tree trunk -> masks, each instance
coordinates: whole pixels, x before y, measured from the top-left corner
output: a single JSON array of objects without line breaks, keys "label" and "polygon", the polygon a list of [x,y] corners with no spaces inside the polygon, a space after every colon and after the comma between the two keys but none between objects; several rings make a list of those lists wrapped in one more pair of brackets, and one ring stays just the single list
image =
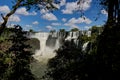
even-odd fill
[{"label": "tree trunk", "polygon": [[118,0],[118,24],[120,24],[120,0]]},{"label": "tree trunk", "polygon": [[109,0],[108,3],[108,16],[107,25],[108,25],[112,26],[114,22],[114,15],[113,17],[114,9],[114,0]]},{"label": "tree trunk", "polygon": [[98,74],[99,72],[98,76],[101,77],[101,80],[113,80],[112,73],[113,56],[113,53],[114,55],[116,50],[115,47],[117,43],[116,37],[115,33],[116,31],[112,29],[116,27],[116,22],[118,14],[117,11],[117,5],[118,7],[117,2],[117,0],[107,0],[108,2],[107,9],[108,7],[108,18],[107,23],[103,32],[99,38],[99,39],[97,47],[97,54],[98,52],[97,56],[98,62],[97,64]]},{"label": "tree trunk", "polygon": [[10,16],[13,15],[20,6],[20,4],[22,1],[23,0],[18,0],[16,4],[15,5],[14,7],[13,5],[13,9],[7,14],[5,15],[7,16],[3,16],[1,13],[1,15],[4,21],[3,22],[0,26],[0,36],[6,27],[6,25]]}]

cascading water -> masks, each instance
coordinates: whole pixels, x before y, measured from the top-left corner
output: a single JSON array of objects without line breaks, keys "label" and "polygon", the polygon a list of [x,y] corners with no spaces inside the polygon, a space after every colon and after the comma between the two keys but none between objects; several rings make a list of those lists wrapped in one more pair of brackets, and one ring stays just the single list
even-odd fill
[{"label": "cascading water", "polygon": [[88,30],[86,34],[88,37],[91,37],[91,31]]},{"label": "cascading water", "polygon": [[35,55],[34,53],[33,57],[40,62],[43,61],[41,62],[46,62],[51,58],[55,56],[55,54],[54,50],[58,49],[59,48],[61,43],[60,44],[61,40],[60,42],[61,38],[65,37],[64,38],[66,39],[64,40],[70,40],[68,41],[73,40],[75,41],[73,42],[77,44],[78,43],[78,39],[77,41],[79,34],[79,32],[69,32],[69,35],[65,38],[66,37],[62,34],[64,33],[56,33],[58,32],[50,33],[44,32],[40,32],[38,33],[33,34],[29,37],[32,38],[37,38],[40,42],[40,49],[35,51]]},{"label": "cascading water", "polygon": [[86,51],[86,49],[89,43],[89,41],[85,43],[84,43],[82,47],[82,50],[85,51]]},{"label": "cascading water", "polygon": [[79,41],[78,37],[81,36],[79,31],[75,31],[77,32],[69,32],[69,34],[66,38],[65,40],[71,41],[72,39],[77,46],[79,45]]},{"label": "cascading water", "polygon": [[[54,57],[56,55],[55,50],[59,48],[62,44],[64,40],[67,40],[72,41],[72,39],[77,46],[79,42],[79,41],[78,37],[81,36],[80,32],[78,31],[76,32],[69,32],[68,35],[65,33],[59,32],[49,33],[45,32],[41,32],[35,33],[30,35],[30,38],[37,38],[40,42],[40,49],[35,51],[35,54],[33,56],[37,61],[38,62],[34,62],[32,65],[32,70],[33,74],[37,77],[38,80],[42,80],[41,78],[44,74],[44,70],[45,72],[47,68],[47,64],[49,59]],[[82,48],[84,49],[82,50],[85,50],[87,46],[87,44],[90,42],[88,42],[84,44]]]},{"label": "cascading water", "polygon": [[32,56],[37,60],[31,64],[32,66],[31,67],[32,73],[36,76],[37,80],[43,80],[41,78],[45,73],[44,72],[46,71],[47,67],[47,63],[49,59],[54,57],[55,55],[55,51],[53,51],[59,48],[59,38],[58,40],[57,35],[58,34],[54,33],[40,32],[38,33],[37,33],[30,35],[30,38],[37,38],[40,42],[40,49],[35,51],[35,54]]},{"label": "cascading water", "polygon": [[52,36],[52,34],[45,32],[38,32],[40,33],[36,33],[30,36],[32,38],[37,38],[40,42],[40,49],[35,51],[35,55],[34,53],[33,57],[40,62],[47,62],[48,59],[54,57],[55,55],[55,54],[54,50],[58,48],[59,44],[58,43],[57,37],[56,39],[55,35]]}]

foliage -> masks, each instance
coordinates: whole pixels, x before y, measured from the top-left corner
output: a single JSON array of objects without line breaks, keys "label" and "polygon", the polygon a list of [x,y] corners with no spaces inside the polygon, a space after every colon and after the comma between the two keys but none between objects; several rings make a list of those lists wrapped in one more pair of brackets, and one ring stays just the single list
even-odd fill
[{"label": "foliage", "polygon": [[60,29],[59,31],[61,32],[65,32],[65,29]]},{"label": "foliage", "polygon": [[80,38],[80,39],[82,42],[83,43],[90,41],[91,42],[95,42],[97,38],[103,31],[103,27],[91,26],[93,27],[89,29],[91,32],[91,36],[89,37],[86,35],[82,35]]},{"label": "foliage", "polygon": [[51,30],[50,33],[52,33],[56,32],[56,30]]},{"label": "foliage", "polygon": [[80,30],[78,28],[74,28],[70,30],[73,32],[78,31]]},{"label": "foliage", "polygon": [[[48,70],[46,73],[46,74],[45,78],[49,80],[49,78],[53,78],[53,80],[120,80],[119,73],[120,75],[120,53],[120,30],[119,25],[120,27],[120,17],[119,0],[104,0],[106,1],[102,4],[106,6],[108,13],[108,18],[107,23],[104,28],[103,32],[100,35],[98,28],[94,27],[92,29],[92,35],[89,39],[87,36],[82,36],[81,38],[83,42],[85,42],[89,40],[92,42],[92,49],[90,50],[90,54],[81,52],[81,49],[77,48],[75,44],[72,42],[65,42],[63,46],[59,49],[58,48],[57,54],[54,58],[50,60],[48,66]],[[15,78],[16,76],[21,78],[17,79],[17,78],[15,79],[18,80],[25,77],[25,75],[20,75],[16,72],[24,73],[16,70],[24,70],[22,65],[26,66],[28,67],[25,70],[27,74],[30,74],[28,77],[30,77],[31,73],[29,73],[29,66],[27,66],[27,65],[27,61],[20,58],[23,56],[23,51],[24,53],[28,53],[29,51],[27,52],[23,50],[25,47],[26,46],[22,47],[21,46],[18,42],[22,43],[22,46],[25,45],[21,42],[22,40],[17,37],[20,36],[20,34],[17,35],[13,35],[16,36],[14,39],[15,43],[12,45],[13,49],[10,50],[10,54],[8,57],[8,54],[2,51],[0,51],[0,61],[1,63],[0,68],[2,68],[2,72],[1,70],[0,76],[3,76],[1,73],[6,72],[3,74],[7,74],[8,75],[4,75],[5,78],[3,79],[7,80],[8,77],[11,77],[12,80],[14,80],[11,76],[9,72],[11,71],[12,74]],[[27,58],[29,61],[28,55],[26,55],[24,54],[25,55],[24,58]],[[18,47],[18,46],[21,48],[19,48],[22,52],[19,52]],[[6,39],[2,38],[0,39],[3,41]],[[10,55],[14,53],[15,55],[15,58],[14,55]],[[13,56],[14,58],[11,59],[11,56]],[[21,64],[22,62],[26,64]],[[21,69],[19,68],[21,65]],[[8,64],[11,63],[13,63],[12,64]],[[14,68],[15,70],[15,71],[13,70]],[[16,62],[14,63],[11,62]],[[9,69],[8,67],[9,65]]]},{"label": "foliage", "polygon": [[93,34],[100,35],[98,34],[102,33],[103,29],[103,27],[92,26],[92,28],[88,30],[92,31],[91,32],[91,34]]},{"label": "foliage", "polygon": [[1,43],[2,44],[6,45],[4,46],[8,46],[8,45],[4,43],[6,42],[9,43],[9,42],[13,43],[8,47],[7,47],[5,51],[3,47],[2,48],[0,48],[4,50],[0,50],[0,61],[1,63],[0,68],[2,71],[0,73],[0,79],[3,80],[29,80],[27,79],[32,80],[34,80],[34,76],[32,74],[30,70],[30,63],[32,59],[32,54],[29,48],[30,48],[30,46],[25,44],[25,42],[29,39],[25,37],[25,35],[26,33],[21,30],[23,29],[19,26],[14,26],[16,27],[10,30],[11,32],[12,33],[8,35],[10,36],[6,39],[7,40]]},{"label": "foliage", "polygon": [[[10,66],[13,62],[11,58],[11,53],[7,53],[7,50],[12,46],[12,42],[10,40],[9,43],[7,39],[11,38],[10,37],[9,35],[11,34],[10,29],[8,29],[6,28],[4,32],[4,34],[3,32],[1,36],[0,37],[0,79],[2,80],[4,77],[4,80],[7,80],[5,76],[4,75],[5,72],[10,71],[8,70],[9,64]],[[7,73],[6,75],[8,76]],[[10,69],[10,68],[9,67],[9,69]]]},{"label": "foliage", "polygon": [[30,33],[34,33],[34,30],[32,29],[29,30]]},{"label": "foliage", "polygon": [[[120,67],[119,69],[120,65],[119,65],[120,59],[117,57],[120,57],[119,53],[120,51],[120,43],[119,45],[120,41],[120,37],[119,33],[120,35],[120,30],[119,26],[115,26],[110,29],[102,31],[104,32],[99,36],[98,42],[97,49],[98,47],[97,51],[98,67],[99,72],[101,75],[101,79],[108,79],[112,80],[110,79],[114,80],[114,79],[118,80],[120,79],[118,75],[116,74],[120,74],[118,72],[120,71]],[[105,75],[107,76],[104,76]]]},{"label": "foliage", "polygon": [[30,62],[32,58],[32,56],[31,58],[32,54],[29,50],[30,46],[25,44],[24,42],[25,42],[28,40],[25,36],[25,32],[23,32],[21,27],[18,25],[17,25],[13,31],[14,32],[16,33],[12,35],[10,40],[12,40],[13,44],[11,48],[10,48],[8,52],[12,52],[15,57],[13,59],[14,61],[13,70],[14,68],[13,72],[10,77],[11,80],[28,80],[29,79],[34,80],[34,78],[30,70]]},{"label": "foliage", "polygon": [[49,61],[48,66],[48,71],[46,72],[46,76],[43,77],[48,79],[52,78],[54,80],[94,80],[96,79],[95,74],[96,76],[96,68],[95,63],[96,59],[95,59],[93,54],[84,54],[80,48],[76,47],[76,45],[74,43],[70,42],[65,42],[63,46],[59,49],[58,48],[57,55]]},{"label": "foliage", "polygon": [[30,50],[33,52],[35,52],[36,49],[40,49],[40,44],[39,46],[40,42],[39,40],[35,38],[32,38],[30,39],[24,43],[31,46]]},{"label": "foliage", "polygon": [[52,59],[50,60],[48,65],[49,67],[49,72],[46,73],[48,74],[44,77],[46,78],[47,77],[49,79],[51,76],[53,79],[54,80],[68,80],[74,76],[75,79],[75,76],[73,75],[71,75],[71,71],[73,74],[74,68],[72,67],[75,67],[70,65],[74,64],[75,66],[74,62],[79,60],[80,56],[82,57],[82,54],[81,54],[76,51],[80,51],[80,50],[75,48],[75,46],[73,46],[74,44],[72,46],[72,43],[67,42],[63,45],[65,46],[63,46],[57,51],[57,55]]},{"label": "foliage", "polygon": [[97,47],[97,55],[98,67],[97,65],[98,71],[100,74],[101,79],[104,80],[108,79],[111,80],[119,80],[120,78],[118,74],[120,73],[118,73],[120,70],[120,64],[119,66],[120,59],[117,57],[120,57],[119,53],[120,51],[120,44],[119,46],[120,39],[120,35],[119,37],[120,31],[120,6],[119,8],[120,4],[120,0],[100,0],[103,2],[103,6],[105,6],[107,11],[108,11],[108,19],[106,25],[105,24],[104,29],[102,33],[99,37]]},{"label": "foliage", "polygon": [[98,38],[97,38],[99,35],[99,33],[96,33],[101,30],[102,32],[101,28],[94,27],[91,29],[92,33],[91,37],[89,37],[86,35],[81,36],[80,39],[82,42],[83,43],[88,42],[86,41],[90,41],[90,48],[87,52],[83,52],[80,47],[78,47],[74,44],[75,43],[71,41],[69,42],[70,41],[65,42],[63,46],[58,49],[56,53],[58,54],[53,58],[49,60],[48,67],[48,71],[47,71],[45,76],[43,77],[47,79],[53,78],[51,79],[56,80],[103,80],[99,77],[102,76],[98,73],[101,73],[97,70],[99,69],[97,66],[98,62],[99,62],[97,58],[97,42]]}]

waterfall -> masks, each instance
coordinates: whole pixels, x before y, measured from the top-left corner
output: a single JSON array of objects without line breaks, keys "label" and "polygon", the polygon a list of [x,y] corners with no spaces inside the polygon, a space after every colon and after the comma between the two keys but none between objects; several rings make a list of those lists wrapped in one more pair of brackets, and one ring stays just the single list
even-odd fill
[{"label": "waterfall", "polygon": [[49,33],[45,32],[41,32],[33,34],[29,37],[33,38],[37,38],[40,42],[40,49],[35,51],[35,55],[34,53],[33,57],[40,62],[47,62],[48,60],[49,59],[55,56],[55,54],[54,50],[58,48],[59,44],[57,38],[56,39],[56,34],[53,35]]},{"label": "waterfall", "polygon": [[44,75],[46,70],[47,70],[47,64],[49,59],[54,57],[56,54],[54,50],[58,49],[59,47],[59,39],[57,37],[57,33],[53,33],[41,32],[37,32],[39,33],[34,33],[30,35],[30,38],[37,38],[40,42],[40,49],[35,51],[35,54],[33,56],[36,61],[34,61],[31,65],[31,69],[32,73],[36,76],[37,80],[43,80],[45,79],[41,79],[43,75]]},{"label": "waterfall", "polygon": [[79,34],[78,30],[77,32],[69,32],[69,34],[66,38],[65,40],[69,40],[69,41],[73,39],[77,39],[79,35],[78,32]]},{"label": "waterfall", "polygon": [[82,47],[82,50],[85,51],[86,51],[87,47],[89,43],[89,41],[85,43],[84,43]]},{"label": "waterfall", "polygon": [[[32,65],[32,69],[31,67],[32,72],[38,79],[39,80],[43,80],[40,78],[44,75],[44,71],[46,71],[47,67],[48,60],[52,58],[56,55],[55,50],[59,48],[64,42],[65,40],[74,41],[74,42],[77,46],[79,44],[79,40],[78,37],[82,34],[78,31],[76,32],[67,32],[69,33],[63,32],[55,32],[51,33],[43,32],[33,33],[29,35],[31,39],[32,38],[37,38],[40,42],[40,49],[35,51],[35,54],[33,56],[37,61],[38,62],[33,62]],[[88,43],[85,43],[87,44],[83,45],[83,50],[86,48]]]},{"label": "waterfall", "polygon": [[91,31],[87,31],[86,35],[89,37],[91,37]]},{"label": "waterfall", "polygon": [[44,62],[47,63],[47,62],[50,58],[54,57],[56,53],[55,54],[55,50],[59,48],[60,46],[61,45],[62,45],[64,40],[67,40],[72,41],[70,40],[74,41],[74,42],[77,46],[79,42],[78,37],[80,36],[80,32],[78,31],[74,32],[68,32],[68,36],[67,33],[63,32],[52,32],[54,33],[42,32],[34,33],[30,35],[30,38],[37,38],[40,42],[40,49],[35,51],[35,55],[34,53],[33,57],[40,62]]},{"label": "waterfall", "polygon": [[79,41],[78,37],[80,36],[79,31],[75,31],[77,32],[69,32],[69,35],[64,39],[69,41],[73,40],[76,45],[78,46]]}]

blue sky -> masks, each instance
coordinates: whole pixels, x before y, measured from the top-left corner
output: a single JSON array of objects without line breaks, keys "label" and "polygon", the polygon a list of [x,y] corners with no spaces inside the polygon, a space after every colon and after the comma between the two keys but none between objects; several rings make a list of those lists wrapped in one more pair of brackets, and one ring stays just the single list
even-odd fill
[{"label": "blue sky", "polygon": [[[107,12],[103,9],[97,4],[96,3],[97,0],[81,0],[80,5],[77,5],[78,0],[59,0],[60,2],[60,4],[56,4],[52,3],[59,9],[52,12],[47,11],[49,10],[42,9],[36,12],[32,9],[29,11],[27,11],[25,7],[22,7],[17,10],[15,14],[11,16],[7,25],[10,26],[14,24],[18,24],[22,26],[24,30],[27,30],[32,29],[36,31],[48,31],[54,29],[56,30],[63,29],[69,30],[73,28],[79,28],[81,30],[90,28],[91,26],[98,25],[103,25],[105,22],[107,18]],[[15,1],[13,0],[0,0],[0,13],[4,14],[4,15],[10,11],[12,7],[12,1]],[[81,10],[82,10],[84,14],[81,18]],[[0,22],[2,22],[2,18],[0,16]],[[98,18],[96,22],[95,19],[97,18]],[[96,15],[99,14],[101,15]]]}]

